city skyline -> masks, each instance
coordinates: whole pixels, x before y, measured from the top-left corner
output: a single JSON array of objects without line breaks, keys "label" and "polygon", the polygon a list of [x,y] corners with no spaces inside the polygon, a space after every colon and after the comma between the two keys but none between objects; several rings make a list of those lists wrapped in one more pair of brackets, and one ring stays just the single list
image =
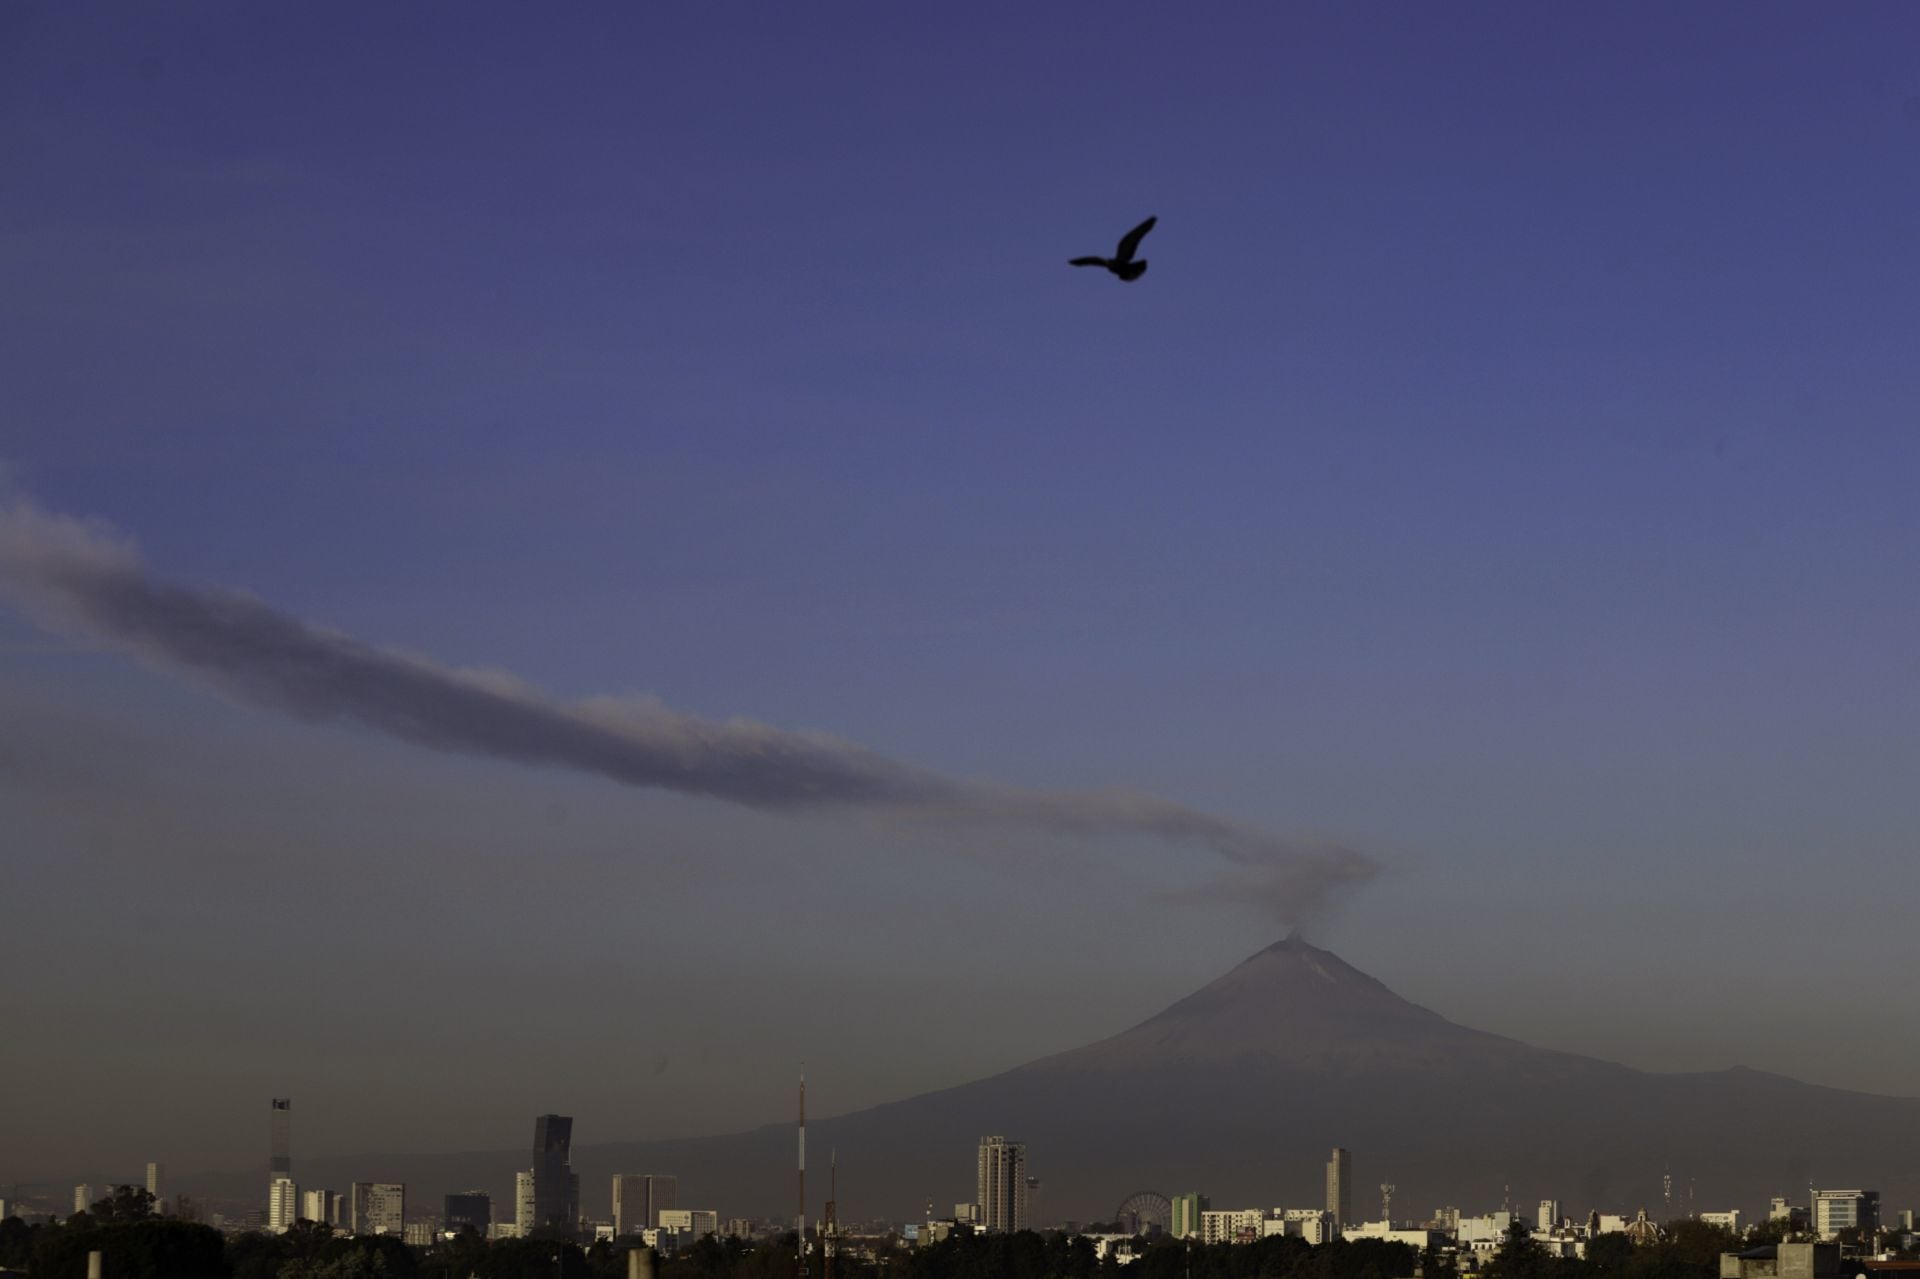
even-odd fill
[{"label": "city skyline", "polygon": [[[1920,146],[1913,10],[1871,3],[1842,25],[1793,8],[1431,11],[1229,5],[1210,16],[998,8],[833,20],[777,11],[746,35],[719,12],[592,10],[547,22],[489,0],[444,14],[261,10],[216,0],[184,10],[15,5],[0,11],[0,137],[13,179],[0,233],[0,810],[8,915],[0,1080],[10,1119],[0,1183],[164,1174],[169,1195],[226,1169],[305,1190],[316,1159],[527,1149],[525,1117],[553,1113],[632,1144],[745,1133],[790,1117],[789,1063],[809,1062],[820,1123],[981,1083],[1125,1033],[1300,925],[1304,936],[1461,1027],[1647,1073],[1750,1071],[1900,1099],[1920,1096],[1920,1026],[1905,979],[1920,789],[1911,785],[1920,396],[1911,361]],[[1152,214],[1151,272],[1127,284],[1065,264]],[[302,1099],[298,1152],[262,1170],[259,1099]],[[1370,1182],[1419,1184],[1358,1134],[1322,1132],[1314,1148],[1350,1141]],[[1026,1116],[980,1113],[966,1127],[1036,1142]],[[496,1221],[520,1209],[512,1184],[491,1186]]]},{"label": "city skyline", "polygon": [[[849,1154],[855,1203],[868,1214],[897,1215],[925,1190],[960,1194],[955,1215],[992,1234],[1033,1223],[1027,1193],[1045,1180],[1048,1213],[1097,1219],[1102,1203],[1179,1183],[1173,1211],[1184,1221],[1213,1208],[1209,1240],[1227,1243],[1260,1226],[1245,1200],[1314,1202],[1323,1227],[1287,1216],[1312,1243],[1376,1219],[1357,1202],[1353,1149],[1314,1147],[1316,1130],[1364,1137],[1369,1168],[1380,1169],[1382,1204],[1440,1201],[1546,1202],[1614,1216],[1659,1203],[1658,1221],[1704,1209],[1757,1221],[1780,1213],[1782,1189],[1804,1184],[1880,1184],[1899,1201],[1918,1198],[1900,1136],[1920,1119],[1920,1104],[1839,1094],[1741,1070],[1710,1076],[1649,1076],[1538,1049],[1456,1025],[1404,999],[1330,953],[1296,939],[1267,948],[1149,1020],[1122,1033],[992,1079],[853,1115],[812,1118],[836,1154]],[[410,1184],[420,1205],[476,1186],[505,1205],[499,1226],[526,1235],[539,1224],[605,1216],[624,1235],[660,1225],[659,1210],[680,1207],[685,1183],[690,1210],[781,1219],[790,1202],[796,1120],[706,1141],[632,1142],[611,1131],[576,1149],[574,1118],[548,1112],[535,1118],[532,1151],[322,1156],[302,1176],[308,1187],[353,1184],[348,1221],[370,1171],[403,1200]],[[262,1201],[266,1229],[281,1231],[311,1198],[286,1172],[272,1172],[263,1194],[257,1172],[184,1178],[195,1205]],[[1457,1111],[1477,1115],[1477,1136],[1437,1158],[1418,1141],[1425,1120]],[[269,1166],[287,1166],[292,1099],[272,1098]],[[974,1116],[1018,1119],[1021,1138],[972,1136]],[[1275,1079],[1285,1094],[1318,1098],[1308,1111],[1271,1105]],[[1824,1234],[1834,1229],[1816,1197],[1806,1219]],[[1039,1167],[1028,1166],[1026,1135],[1041,1136]],[[831,1192],[815,1179],[808,1220]],[[74,1192],[91,1196],[113,1178],[90,1178]],[[673,1174],[628,1174],[634,1166],[675,1167]],[[1214,1113],[1197,1115],[1185,1099],[1202,1096]],[[971,1167],[954,1157],[964,1142],[976,1148]],[[1113,1114],[1127,1113],[1135,1129],[1115,1128]],[[1832,1192],[1842,1209],[1861,1191]],[[1765,1126],[1740,1121],[1746,1113],[1766,1114]],[[1120,1149],[1109,1148],[1118,1132],[1133,1131]]]}]

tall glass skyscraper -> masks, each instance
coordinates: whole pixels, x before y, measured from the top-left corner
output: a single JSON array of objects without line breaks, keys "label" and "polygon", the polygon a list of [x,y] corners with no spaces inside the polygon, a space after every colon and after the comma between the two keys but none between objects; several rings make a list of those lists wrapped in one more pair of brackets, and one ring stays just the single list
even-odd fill
[{"label": "tall glass skyscraper", "polygon": [[579,1218],[579,1200],[578,1177],[570,1169],[571,1117],[548,1114],[536,1118],[532,1155],[534,1227],[556,1227],[566,1232],[575,1229]]}]

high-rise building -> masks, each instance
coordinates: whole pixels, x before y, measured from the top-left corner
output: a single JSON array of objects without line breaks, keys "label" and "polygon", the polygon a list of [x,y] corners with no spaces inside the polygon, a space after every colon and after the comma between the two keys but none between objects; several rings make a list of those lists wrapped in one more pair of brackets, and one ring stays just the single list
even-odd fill
[{"label": "high-rise building", "polygon": [[533,1223],[538,1227],[554,1227],[569,1233],[576,1228],[579,1217],[578,1177],[570,1168],[571,1117],[548,1114],[536,1118],[532,1155]]},{"label": "high-rise building", "polygon": [[73,1194],[73,1213],[80,1213],[87,1212],[91,1207],[94,1201],[94,1190],[91,1185],[81,1184],[75,1186]]},{"label": "high-rise building", "polygon": [[1843,1231],[1858,1229],[1865,1235],[1879,1228],[1879,1191],[1852,1189],[1848,1190],[1816,1190],[1812,1192],[1812,1228],[1817,1238],[1824,1241],[1831,1240]]},{"label": "high-rise building", "polygon": [[1557,1199],[1542,1199],[1539,1204],[1536,1229],[1543,1231],[1552,1230],[1560,1224],[1561,1216],[1561,1205]]},{"label": "high-rise building", "polygon": [[284,1233],[292,1227],[298,1217],[299,1195],[297,1185],[289,1175],[275,1175],[270,1182],[267,1227],[271,1233]]},{"label": "high-rise building", "polygon": [[534,1175],[530,1169],[516,1173],[515,1198],[515,1237],[529,1238],[537,1222]]},{"label": "high-rise building", "polygon": [[1210,1209],[1210,1202],[1207,1196],[1194,1192],[1174,1196],[1171,1202],[1170,1234],[1175,1239],[1197,1238],[1201,1229],[1201,1216]]},{"label": "high-rise building", "polygon": [[274,1098],[271,1102],[271,1118],[269,1176],[291,1176],[290,1145],[290,1099]]},{"label": "high-rise building", "polygon": [[402,1236],[405,1222],[405,1187],[403,1183],[353,1183],[350,1198],[350,1232],[357,1235],[385,1235]]},{"label": "high-rise building", "polygon": [[1336,1232],[1342,1231],[1353,1222],[1351,1198],[1353,1169],[1351,1153],[1344,1148],[1334,1148],[1325,1169],[1326,1191],[1326,1211],[1333,1216]]},{"label": "high-rise building", "polygon": [[300,1220],[329,1225],[338,1225],[338,1194],[322,1189],[304,1191],[300,1197],[301,1208],[299,1214]]},{"label": "high-rise building", "polygon": [[659,1213],[677,1208],[677,1177],[658,1175],[620,1174],[614,1176],[612,1184],[614,1228],[616,1236],[637,1234],[640,1230],[660,1226]]},{"label": "high-rise building", "polygon": [[487,1238],[491,1223],[491,1197],[486,1191],[472,1190],[463,1193],[449,1194],[444,1197],[442,1224],[446,1231],[456,1233],[468,1229],[483,1238]]},{"label": "high-rise building", "polygon": [[157,1162],[148,1162],[146,1169],[145,1187],[147,1192],[153,1199],[157,1205],[162,1196],[162,1185],[163,1165]]},{"label": "high-rise building", "polygon": [[1028,1180],[1025,1173],[1026,1155],[1024,1143],[1011,1141],[1002,1136],[987,1136],[980,1139],[977,1162],[977,1202],[980,1206],[980,1224],[988,1233],[1012,1233],[1026,1228]]},{"label": "high-rise building", "polygon": [[[269,1230],[284,1231],[294,1222],[298,1202],[289,1200],[282,1216],[276,1219],[274,1205],[282,1196],[297,1195],[297,1191],[284,1188],[281,1183],[286,1182],[288,1187],[292,1186],[290,1147],[290,1099],[273,1097],[270,1102],[270,1131],[268,1203],[267,1221]],[[281,1224],[273,1225],[277,1219]]]}]

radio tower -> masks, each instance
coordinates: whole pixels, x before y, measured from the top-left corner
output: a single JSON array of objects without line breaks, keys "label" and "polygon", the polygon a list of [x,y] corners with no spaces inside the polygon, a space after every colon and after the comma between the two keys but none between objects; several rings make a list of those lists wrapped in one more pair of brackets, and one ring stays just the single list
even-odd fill
[{"label": "radio tower", "polygon": [[806,1243],[805,1180],[805,1084],[803,1063],[799,1083],[798,1138],[798,1191],[797,1248],[798,1274],[803,1279],[808,1275]]},{"label": "radio tower", "polygon": [[1382,1196],[1383,1220],[1391,1230],[1391,1215],[1390,1211],[1391,1199],[1396,1187],[1394,1183],[1382,1183],[1379,1188]]}]

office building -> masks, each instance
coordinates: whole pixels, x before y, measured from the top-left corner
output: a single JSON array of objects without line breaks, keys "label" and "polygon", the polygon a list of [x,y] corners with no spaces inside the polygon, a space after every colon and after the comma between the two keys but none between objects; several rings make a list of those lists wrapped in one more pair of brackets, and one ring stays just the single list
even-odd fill
[{"label": "office building", "polygon": [[90,1209],[94,1201],[94,1190],[91,1185],[81,1184],[75,1186],[73,1194],[73,1207],[72,1211],[76,1214],[86,1212]]},{"label": "office building", "polygon": [[[579,1218],[578,1176],[570,1168],[571,1117],[548,1114],[536,1118],[532,1155],[532,1223],[534,1227],[550,1227],[569,1233],[575,1229]],[[530,1233],[523,1222],[523,1235]]]},{"label": "office building", "polygon": [[267,1225],[268,1232],[279,1234],[288,1231],[298,1218],[299,1196],[297,1185],[291,1177],[286,1175],[276,1175],[270,1180]]},{"label": "office building", "polygon": [[1740,1214],[1737,1209],[1723,1212],[1702,1212],[1698,1214],[1698,1219],[1705,1224],[1719,1227],[1737,1235],[1740,1233],[1739,1220]]},{"label": "office building", "polygon": [[405,1220],[405,1187],[403,1183],[352,1183],[349,1208],[351,1233],[358,1235],[384,1235],[403,1236]]},{"label": "office building", "polygon": [[657,1224],[660,1229],[672,1231],[687,1242],[697,1241],[709,1234],[719,1234],[719,1220],[715,1211],[684,1209],[662,1209]]},{"label": "office building", "polygon": [[1191,1192],[1173,1197],[1171,1204],[1170,1233],[1172,1238],[1182,1240],[1197,1237],[1200,1231],[1200,1216],[1211,1208],[1208,1197],[1197,1192]]},{"label": "office building", "polygon": [[156,1206],[162,1197],[162,1184],[163,1166],[157,1162],[149,1162],[146,1166],[145,1187],[147,1192],[153,1199]]},{"label": "office building", "polygon": [[1024,1143],[1011,1141],[1001,1136],[982,1137],[978,1146],[976,1202],[980,1205],[980,1227],[990,1233],[1014,1233],[1026,1228],[1028,1180],[1025,1169],[1026,1157]]},{"label": "office building", "polygon": [[1325,1211],[1333,1217],[1336,1234],[1354,1221],[1351,1201],[1353,1170],[1351,1153],[1343,1148],[1334,1148],[1325,1170],[1326,1197]]},{"label": "office building", "polygon": [[620,1174],[613,1177],[613,1223],[616,1236],[634,1235],[645,1229],[660,1226],[659,1213],[677,1208],[677,1176]]},{"label": "office building", "polygon": [[1555,1199],[1542,1199],[1539,1204],[1535,1229],[1542,1231],[1550,1231],[1561,1225],[1561,1203]]},{"label": "office building", "polygon": [[446,1195],[443,1202],[442,1226],[445,1231],[451,1233],[471,1232],[483,1238],[488,1237],[492,1222],[490,1194],[480,1190],[471,1190],[466,1192]]},{"label": "office building", "polygon": [[1879,1229],[1879,1194],[1876,1190],[1816,1190],[1812,1192],[1812,1228],[1817,1240],[1832,1241],[1843,1231],[1860,1230],[1864,1236]]}]

